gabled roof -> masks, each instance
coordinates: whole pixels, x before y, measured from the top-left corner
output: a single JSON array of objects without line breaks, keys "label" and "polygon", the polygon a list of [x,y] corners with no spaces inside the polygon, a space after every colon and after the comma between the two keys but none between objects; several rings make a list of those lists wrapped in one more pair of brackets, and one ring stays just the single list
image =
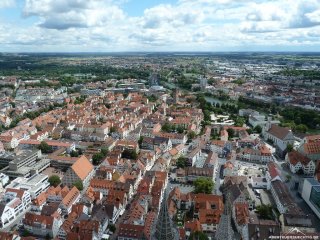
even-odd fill
[{"label": "gabled roof", "polygon": [[304,147],[304,152],[307,154],[320,154],[320,141],[310,141],[306,143],[305,143],[303,147]]},{"label": "gabled roof", "polygon": [[270,161],[267,165],[269,173],[271,177],[271,179],[273,179],[277,177],[280,177],[279,171],[278,170],[275,164],[276,163],[271,162]]},{"label": "gabled roof", "polygon": [[290,193],[288,188],[282,181],[278,180],[271,182],[271,184],[281,204],[289,209],[294,209],[299,210],[299,208],[295,202],[294,201]]},{"label": "gabled roof", "polygon": [[41,211],[41,215],[50,216],[54,214],[58,209],[59,207],[59,203],[51,202],[53,203],[50,203],[46,205],[44,205]]},{"label": "gabled roof", "polygon": [[294,166],[300,162],[303,165],[308,165],[311,160],[307,157],[306,157],[300,153],[294,150],[294,151],[289,152],[288,155],[288,159],[290,163],[290,164],[294,165]]},{"label": "gabled roof", "polygon": [[247,176],[226,176],[224,179],[224,184],[223,182],[224,187],[228,187],[234,184],[241,185],[239,184],[243,183],[245,187],[246,186],[248,185],[248,180]]},{"label": "gabled roof", "polygon": [[14,233],[0,232],[0,239],[3,240],[13,240],[18,239],[18,237],[17,239],[18,235]]},{"label": "gabled roof", "polygon": [[43,205],[46,201],[47,199],[47,194],[46,192],[42,192],[39,196],[32,201],[34,205],[39,206]]},{"label": "gabled roof", "polygon": [[82,180],[84,180],[90,173],[93,169],[93,166],[88,159],[84,156],[82,156],[73,164],[71,168],[72,168],[75,174]]},{"label": "gabled roof", "polygon": [[62,202],[65,206],[69,206],[73,205],[75,201],[78,197],[80,194],[79,190],[75,187],[73,187],[63,199]]},{"label": "gabled roof", "polygon": [[144,235],[145,235],[147,239],[151,239],[151,236],[153,228],[154,222],[156,218],[156,216],[157,216],[155,212],[151,211],[152,212],[148,212],[145,218]]},{"label": "gabled roof", "polygon": [[45,225],[46,229],[52,229],[54,220],[54,217],[50,216],[39,215],[32,213],[28,212],[28,214],[27,212],[23,221],[24,224],[29,226],[33,226],[39,228],[38,223]]},{"label": "gabled roof", "polygon": [[279,139],[283,140],[291,131],[290,129],[285,127],[281,127],[275,124],[274,123],[268,131],[268,133],[278,138]]},{"label": "gabled roof", "polygon": [[239,225],[244,225],[248,223],[249,219],[249,213],[248,204],[246,203],[236,203],[235,206],[236,220]]},{"label": "gabled roof", "polygon": [[139,225],[127,224],[120,224],[119,227],[119,232],[118,236],[123,237],[138,239],[143,238],[144,236],[144,226]]}]

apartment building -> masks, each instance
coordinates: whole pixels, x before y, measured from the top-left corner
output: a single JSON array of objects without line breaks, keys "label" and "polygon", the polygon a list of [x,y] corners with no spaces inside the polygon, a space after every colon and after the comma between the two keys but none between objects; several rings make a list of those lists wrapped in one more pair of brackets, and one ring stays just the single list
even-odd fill
[{"label": "apartment building", "polygon": [[31,198],[29,192],[24,190],[18,189],[7,188],[4,195],[3,196],[0,203],[0,227],[3,228],[7,227],[15,221],[17,217],[25,212],[29,209],[31,202]]},{"label": "apartment building", "polygon": [[36,198],[43,192],[47,191],[47,190],[50,186],[49,182],[48,181],[48,176],[43,174],[35,174],[29,178],[19,177],[13,180],[7,187],[10,188],[21,189],[26,190],[30,193],[31,199],[35,199]]}]

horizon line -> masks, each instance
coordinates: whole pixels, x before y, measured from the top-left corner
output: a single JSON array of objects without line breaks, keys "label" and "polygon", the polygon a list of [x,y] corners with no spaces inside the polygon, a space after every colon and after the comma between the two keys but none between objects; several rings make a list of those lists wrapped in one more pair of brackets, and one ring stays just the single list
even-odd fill
[{"label": "horizon line", "polygon": [[204,54],[225,53],[320,53],[320,50],[313,51],[309,50],[302,51],[296,50],[294,51],[290,50],[276,51],[268,50],[262,51],[264,50],[250,51],[251,50],[246,51],[238,50],[240,51],[235,50],[231,50],[229,51],[100,51],[102,52],[94,51],[37,51],[0,51],[0,54],[91,54],[109,54],[130,53],[150,54],[155,53],[200,53]]}]

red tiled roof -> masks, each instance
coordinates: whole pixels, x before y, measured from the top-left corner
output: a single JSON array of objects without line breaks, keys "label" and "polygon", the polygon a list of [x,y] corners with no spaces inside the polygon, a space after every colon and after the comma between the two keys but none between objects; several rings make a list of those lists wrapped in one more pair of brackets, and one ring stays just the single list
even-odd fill
[{"label": "red tiled roof", "polygon": [[71,167],[73,170],[81,180],[84,180],[90,173],[93,169],[93,166],[87,158],[84,155],[78,159]]},{"label": "red tiled roof", "polygon": [[294,150],[294,151],[289,152],[288,155],[288,159],[291,164],[294,165],[298,164],[299,162],[303,165],[308,165],[311,160],[307,157],[306,157],[300,153]]},{"label": "red tiled roof", "polygon": [[121,237],[131,238],[138,239],[142,238],[144,235],[144,226],[139,225],[127,224],[120,224],[119,227],[119,232],[118,236]]},{"label": "red tiled roof", "polygon": [[33,200],[33,204],[37,206],[41,206],[42,205],[46,202],[47,198],[47,194],[46,192],[42,192],[37,198]]},{"label": "red tiled roof", "polygon": [[236,203],[235,206],[236,220],[239,225],[244,225],[248,223],[249,221],[249,213],[248,204],[246,203]]},{"label": "red tiled roof", "polygon": [[80,194],[79,190],[75,187],[73,187],[63,199],[62,202],[65,206],[71,206],[73,204]]},{"label": "red tiled roof", "polygon": [[8,188],[6,189],[6,193],[9,192],[13,192],[17,194],[17,197],[21,199],[23,196],[25,191],[20,189]]},{"label": "red tiled roof", "polygon": [[202,228],[200,223],[199,220],[195,219],[196,220],[190,221],[185,222],[185,226],[184,226],[186,230],[191,232],[202,231]]},{"label": "red tiled roof", "polygon": [[319,154],[320,152],[320,141],[310,141],[304,144],[304,150],[306,154]]},{"label": "red tiled roof", "polygon": [[278,138],[279,139],[283,139],[288,135],[291,130],[288,128],[279,126],[275,124],[274,123],[268,131],[268,133]]},{"label": "red tiled roof", "polygon": [[29,226],[35,226],[39,223],[43,224],[45,225],[47,229],[52,229],[54,220],[54,217],[51,216],[39,215],[32,213],[29,212],[25,214],[25,219],[24,217],[23,223]]},{"label": "red tiled roof", "polygon": [[273,179],[278,176],[280,177],[280,175],[276,166],[273,162],[270,162],[267,164],[269,173],[271,177],[271,179]]}]

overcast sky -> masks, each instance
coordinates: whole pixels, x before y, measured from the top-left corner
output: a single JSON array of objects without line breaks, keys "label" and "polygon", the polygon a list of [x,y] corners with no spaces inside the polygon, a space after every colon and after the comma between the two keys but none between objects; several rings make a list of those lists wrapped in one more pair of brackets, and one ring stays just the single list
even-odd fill
[{"label": "overcast sky", "polygon": [[146,51],[320,51],[320,0],[176,0],[0,0],[0,51],[11,52],[89,52]]}]

